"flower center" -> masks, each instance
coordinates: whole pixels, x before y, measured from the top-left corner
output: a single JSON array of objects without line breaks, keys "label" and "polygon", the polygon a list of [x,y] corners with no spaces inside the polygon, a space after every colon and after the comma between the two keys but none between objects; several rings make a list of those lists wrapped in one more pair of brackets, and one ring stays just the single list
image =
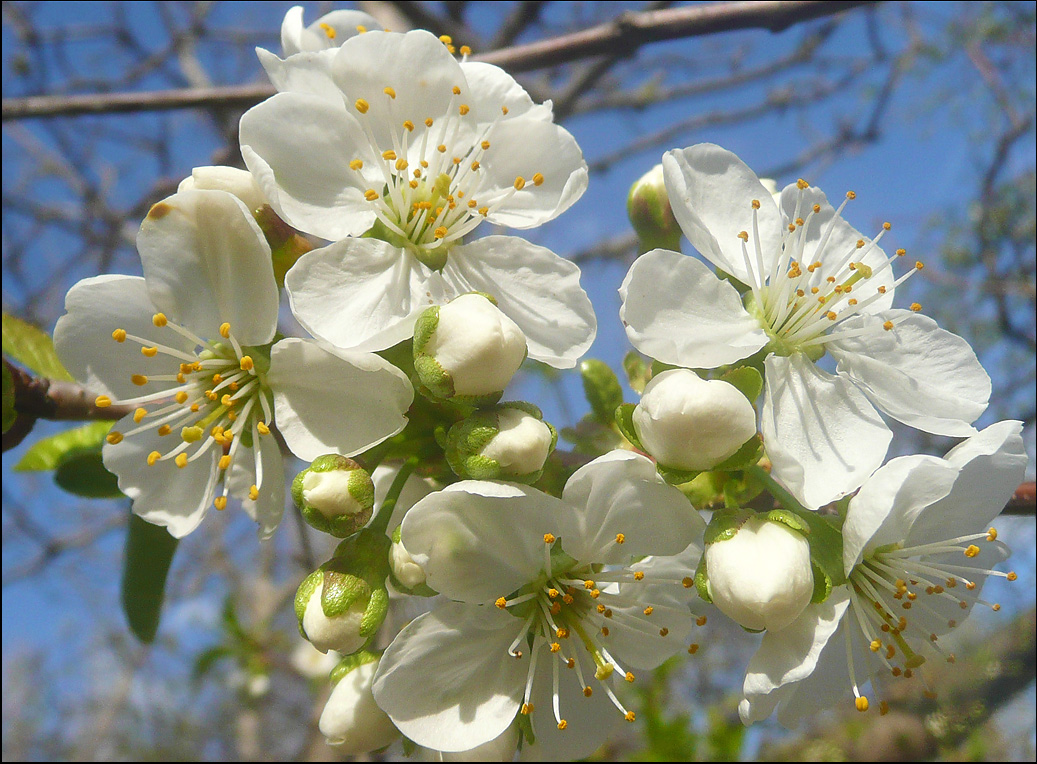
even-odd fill
[{"label": "flower center", "polygon": [[533,170],[528,177],[516,176],[512,184],[503,188],[483,171],[482,166],[488,159],[492,162],[490,135],[495,124],[508,114],[508,106],[502,106],[500,116],[492,122],[477,122],[470,106],[461,100],[461,87],[454,87],[440,116],[415,122],[397,115],[395,88],[388,86],[383,89],[389,125],[375,124],[369,114],[371,105],[361,97],[354,105],[377,168],[372,170],[360,157],[351,161],[350,167],[361,176],[367,188],[364,195],[377,217],[374,235],[407,250],[429,267],[437,270],[443,267],[450,247],[529,183],[539,187],[544,181],[543,173]]},{"label": "flower center", "polygon": [[[947,617],[955,608],[967,612],[975,603],[998,611],[1001,605],[980,599],[977,577],[995,575],[1014,582],[1016,574],[954,563],[960,554],[971,560],[983,551],[974,542],[995,542],[997,531],[992,527],[987,532],[968,535],[944,541],[909,547],[897,544],[879,548],[855,567],[849,577],[852,614],[870,650],[892,676],[907,678],[930,657],[941,657],[951,663],[955,662],[954,655],[945,651],[939,643],[939,635],[957,626],[959,620]],[[870,704],[858,689],[850,644],[850,629],[846,629],[847,659],[857,709],[865,712]],[[880,713],[887,713],[888,707],[884,700],[880,705]],[[934,698],[934,692],[927,686],[926,695]]]},{"label": "flower center", "polygon": [[[132,418],[138,426],[126,432],[111,431],[106,439],[112,445],[150,430],[163,438],[179,430],[179,439],[171,437],[171,447],[164,453],[155,449],[146,458],[148,467],[171,459],[179,469],[201,459],[215,446],[223,450],[217,466],[224,477],[231,467],[242,445],[255,450],[256,477],[249,491],[249,499],[257,500],[263,479],[258,451],[260,437],[269,435],[272,416],[269,390],[262,379],[270,361],[262,349],[242,347],[226,322],[218,328],[219,341],[202,340],[188,329],[168,320],[163,313],[155,313],[152,322],[156,328],[173,332],[195,344],[193,351],[189,352],[117,329],[111,335],[118,344],[130,341],[141,345],[141,353],[147,359],[162,357],[176,362],[175,366],[167,360],[169,374],[132,374],[131,381],[140,388],[158,384],[162,389],[138,397],[121,400],[121,404],[137,406]],[[229,487],[225,479],[223,493],[213,501],[217,509],[225,509]],[[100,395],[95,402],[100,408],[111,405],[112,399]]]},{"label": "flower center", "polygon": [[[892,268],[892,262],[906,254],[902,248],[877,266],[869,266],[864,261],[891,227],[887,222],[871,242],[859,238],[848,250],[831,244],[833,233],[845,207],[856,195],[851,191],[821,232],[816,248],[808,254],[811,228],[822,224],[814,218],[823,210],[820,204],[807,205],[804,193],[810,184],[801,179],[797,183],[800,192],[792,221],[783,229],[781,247],[773,253],[763,253],[760,241],[758,221],[759,200],[753,200],[753,253],[749,249],[750,233],[740,231],[744,266],[753,279],[745,305],[771,339],[766,351],[786,356],[803,351],[814,361],[823,356],[828,342],[894,329],[896,322],[870,323],[850,329],[835,329],[837,324],[859,314],[923,267],[921,262],[888,285],[878,283],[878,276]],[[921,310],[921,306],[915,303],[910,306],[913,311]]]}]

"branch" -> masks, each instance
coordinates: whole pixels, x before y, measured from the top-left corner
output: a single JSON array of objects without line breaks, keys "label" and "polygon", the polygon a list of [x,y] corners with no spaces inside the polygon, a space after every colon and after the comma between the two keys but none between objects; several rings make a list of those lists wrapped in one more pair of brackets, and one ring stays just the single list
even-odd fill
[{"label": "branch", "polygon": [[[650,43],[745,29],[764,29],[777,33],[796,24],[872,3],[875,0],[849,0],[845,2],[821,2],[817,0],[772,0],[768,2],[728,2],[637,13],[625,13],[614,21],[574,33],[532,43],[502,49],[475,56],[473,60],[491,63],[515,73],[537,70],[596,56],[613,56],[619,51],[632,56],[640,46]],[[246,109],[276,92],[269,84],[252,85],[145,92],[48,96],[2,99],[2,120],[168,110],[207,107]]]}]

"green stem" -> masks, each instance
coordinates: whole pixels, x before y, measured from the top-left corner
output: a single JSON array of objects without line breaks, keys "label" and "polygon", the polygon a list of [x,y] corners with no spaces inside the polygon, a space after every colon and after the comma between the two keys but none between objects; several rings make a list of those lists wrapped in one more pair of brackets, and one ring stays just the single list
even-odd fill
[{"label": "green stem", "polygon": [[369,473],[373,473],[393,446],[392,439],[389,439],[359,455],[354,459]]},{"label": "green stem", "polygon": [[775,500],[787,510],[798,513],[812,514],[804,507],[783,487],[773,478],[769,472],[758,465],[752,465],[745,471],[762,483]]},{"label": "green stem", "polygon": [[376,516],[368,525],[368,530],[384,534],[387,530],[389,521],[404,486],[419,462],[418,457],[411,457],[404,462],[394,479],[380,507]]}]

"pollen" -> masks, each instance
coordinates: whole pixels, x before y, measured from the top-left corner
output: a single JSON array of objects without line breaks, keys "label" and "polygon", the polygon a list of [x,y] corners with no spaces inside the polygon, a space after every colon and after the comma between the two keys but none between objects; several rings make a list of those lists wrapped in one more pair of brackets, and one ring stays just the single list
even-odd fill
[{"label": "pollen", "polygon": [[645,616],[649,616],[654,612],[654,608],[652,606],[648,606],[644,608],[643,612]]},{"label": "pollen", "polygon": [[640,581],[644,579],[644,572],[642,571],[636,571],[634,574],[634,578],[636,581]]},{"label": "pollen", "polygon": [[553,544],[557,538],[553,534],[549,533],[545,533],[543,537],[544,544]]}]

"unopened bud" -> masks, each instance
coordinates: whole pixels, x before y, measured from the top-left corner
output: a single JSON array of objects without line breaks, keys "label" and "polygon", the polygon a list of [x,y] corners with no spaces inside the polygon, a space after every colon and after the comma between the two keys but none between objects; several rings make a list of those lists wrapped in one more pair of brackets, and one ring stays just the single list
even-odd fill
[{"label": "unopened bud", "polygon": [[545,422],[539,409],[531,404],[520,402],[511,402],[486,410],[479,411],[453,426],[447,436],[446,458],[457,476],[468,479],[503,480],[529,483],[539,479],[547,459],[557,444],[557,433],[551,425]]},{"label": "unopened bud", "polygon": [[707,543],[704,558],[709,593],[714,604],[726,615],[747,629],[756,630],[778,630],[792,623],[810,602],[814,591],[814,585],[809,542],[804,535],[781,522],[770,520],[761,515],[749,515],[742,524],[723,540]]},{"label": "unopened bud", "polygon": [[414,343],[415,368],[421,382],[435,397],[479,404],[491,403],[497,400],[525,359],[527,350],[525,337],[518,325],[500,311],[484,294],[470,293],[456,298],[446,305],[427,309],[416,321]]},{"label": "unopened bud", "polygon": [[672,212],[665,184],[662,164],[658,164],[634,183],[631,187],[628,195],[627,206],[628,215],[632,225],[639,238],[642,253],[657,248],[679,251],[682,232]]},{"label": "unopened bud", "polygon": [[225,166],[205,166],[192,169],[192,174],[181,182],[178,187],[178,192],[190,190],[215,190],[229,192],[243,202],[252,213],[266,204],[266,199],[249,171]]},{"label": "unopened bud", "polygon": [[413,589],[425,583],[426,575],[424,570],[411,556],[402,543],[400,536],[400,530],[398,526],[392,537],[393,542],[389,555],[389,561],[392,572],[397,582],[407,589]]},{"label": "unopened bud", "polygon": [[372,692],[373,679],[378,667],[378,657],[370,653],[360,653],[346,666],[335,671],[339,678],[324,708],[319,721],[319,728],[329,745],[340,746],[340,753],[347,755],[358,755],[382,748],[393,742],[400,734],[387,715],[375,703]]},{"label": "unopened bud", "polygon": [[737,452],[742,445],[756,434],[755,411],[745,396],[732,385],[722,380],[704,380],[689,369],[672,369],[657,375],[648,384],[632,415],[632,422],[637,436],[646,451],[662,466],[680,470],[697,471],[709,470]]},{"label": "unopened bud", "polygon": [[356,532],[370,520],[374,503],[374,486],[369,474],[354,461],[344,456],[331,454],[319,457],[313,461],[310,467],[297,475],[292,486],[292,497],[305,520],[311,525],[321,531],[340,538],[344,538]]}]

